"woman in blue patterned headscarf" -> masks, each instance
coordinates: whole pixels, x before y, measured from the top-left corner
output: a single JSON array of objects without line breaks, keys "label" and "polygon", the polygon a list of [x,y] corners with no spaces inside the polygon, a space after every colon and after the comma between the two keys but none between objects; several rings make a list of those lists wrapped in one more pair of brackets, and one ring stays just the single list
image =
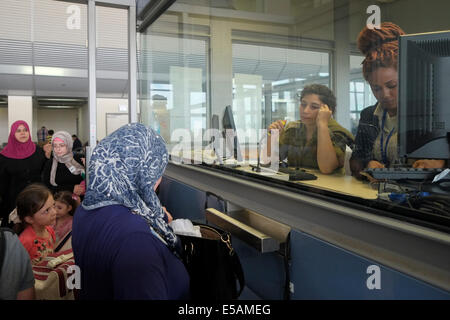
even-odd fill
[{"label": "woman in blue patterned headscarf", "polygon": [[134,213],[143,217],[154,231],[163,238],[168,245],[173,248],[177,238],[167,223],[167,217],[154,190],[155,185],[162,176],[168,161],[168,153],[163,139],[152,130],[141,124],[135,123],[123,126],[101,141],[97,146],[92,154],[88,168],[89,176],[89,182],[85,197],[82,205],[86,210],[90,210],[115,204],[119,204],[128,208]]},{"label": "woman in blue patterned headscarf", "polygon": [[178,239],[168,224],[168,215],[162,207],[155,192],[168,162],[168,154],[163,139],[151,129],[141,124],[134,123],[123,126],[102,140],[94,150],[88,164],[87,189],[83,203],[74,214],[72,234],[72,245],[76,264],[81,270],[81,284],[80,299],[187,299],[189,295],[189,276],[182,262],[177,256]]}]

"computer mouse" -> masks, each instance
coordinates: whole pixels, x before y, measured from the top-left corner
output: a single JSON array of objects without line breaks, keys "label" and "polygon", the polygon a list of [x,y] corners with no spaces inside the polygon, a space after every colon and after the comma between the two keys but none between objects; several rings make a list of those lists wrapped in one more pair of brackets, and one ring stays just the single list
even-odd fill
[{"label": "computer mouse", "polygon": [[280,161],[279,164],[279,168],[287,168],[288,167],[288,163],[283,161]]},{"label": "computer mouse", "polygon": [[310,180],[316,180],[317,178],[318,177],[313,174],[301,171],[298,172],[289,174],[289,181],[293,181]]}]

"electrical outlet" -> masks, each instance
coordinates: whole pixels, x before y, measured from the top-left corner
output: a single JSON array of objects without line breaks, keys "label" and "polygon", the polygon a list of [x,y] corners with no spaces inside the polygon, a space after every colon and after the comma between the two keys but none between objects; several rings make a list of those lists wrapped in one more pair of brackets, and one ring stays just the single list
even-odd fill
[{"label": "electrical outlet", "polygon": [[294,293],[294,283],[290,282],[289,284],[289,288],[291,293]]}]

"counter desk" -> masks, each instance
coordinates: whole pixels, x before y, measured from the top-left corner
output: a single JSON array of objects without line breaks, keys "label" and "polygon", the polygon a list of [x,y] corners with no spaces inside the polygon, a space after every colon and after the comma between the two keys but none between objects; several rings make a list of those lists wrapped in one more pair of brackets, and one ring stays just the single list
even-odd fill
[{"label": "counter desk", "polygon": [[[304,169],[306,173],[314,174],[317,178],[316,180],[311,180],[291,181],[297,184],[316,188],[345,195],[359,197],[365,199],[377,199],[378,193],[376,186],[372,186],[367,182],[360,181],[352,176],[347,176],[343,173],[323,174],[318,170],[310,169]],[[276,173],[263,167],[259,173],[251,169],[255,168],[248,165],[243,165],[236,168],[236,170],[243,171],[257,175],[261,175],[272,178],[276,180],[288,181],[289,175],[285,173],[279,172]]]},{"label": "counter desk", "polygon": [[[317,180],[295,182],[301,189],[296,190],[282,184],[278,185],[273,179],[259,180],[249,165],[242,165],[232,170],[222,170],[208,166],[169,163],[165,175],[165,179],[200,193],[211,192],[221,197],[236,207],[252,210],[266,217],[291,227],[292,271],[300,282],[316,278],[323,288],[311,295],[298,293],[294,298],[357,298],[362,296],[368,299],[376,298],[389,299],[408,299],[408,292],[415,292],[417,298],[439,298],[450,299],[450,236],[447,232],[416,223],[409,217],[395,218],[388,212],[367,205],[377,197],[377,191],[368,183],[359,181],[352,177],[339,174],[323,175],[316,171],[309,171],[318,176]],[[338,278],[341,270],[350,281],[364,281],[364,285],[346,293],[339,293],[338,285],[327,284],[323,274],[317,276],[316,271],[324,268],[323,263],[327,266],[326,272],[330,275],[336,272]],[[386,291],[382,293],[368,290],[365,285],[368,275],[365,268],[356,274],[353,269],[359,264],[366,266],[377,265],[381,266]],[[304,246],[310,241],[321,246],[327,253],[314,263],[306,266],[304,260],[316,255],[321,251],[313,245]],[[168,198],[177,200],[180,204],[181,212],[187,206],[183,204],[183,192],[177,187],[178,195],[171,194]],[[263,172],[261,176],[286,181],[287,175]],[[185,199],[185,204],[197,200],[191,195]],[[352,197],[360,202],[348,201]],[[406,283],[400,288],[396,287],[402,282]],[[297,274],[300,267],[303,271]],[[202,208],[203,202],[197,207]],[[334,289],[326,288],[331,285]]]}]

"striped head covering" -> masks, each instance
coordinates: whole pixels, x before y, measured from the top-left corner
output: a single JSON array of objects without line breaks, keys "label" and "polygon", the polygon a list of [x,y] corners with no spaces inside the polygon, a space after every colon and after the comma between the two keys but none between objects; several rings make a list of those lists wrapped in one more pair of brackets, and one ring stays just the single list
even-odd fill
[{"label": "striped head covering", "polygon": [[82,205],[84,209],[90,210],[111,205],[122,205],[144,218],[152,231],[172,249],[176,246],[177,238],[173,231],[164,218],[166,215],[154,190],[154,186],[162,175],[168,162],[168,153],[163,139],[153,130],[139,123],[131,123],[123,126],[102,140],[94,149],[88,165],[88,186]]}]

